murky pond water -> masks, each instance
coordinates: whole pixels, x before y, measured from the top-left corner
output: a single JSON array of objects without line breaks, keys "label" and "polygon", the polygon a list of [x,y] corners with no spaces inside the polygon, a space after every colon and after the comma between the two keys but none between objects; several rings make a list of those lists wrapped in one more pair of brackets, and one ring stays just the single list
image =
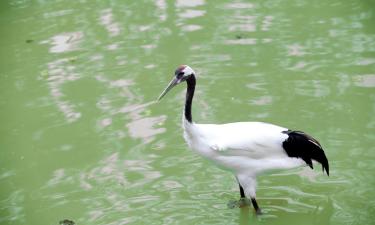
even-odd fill
[{"label": "murky pond water", "polygon": [[[0,133],[0,224],[56,225],[65,219],[81,224],[272,224],[372,224],[375,218],[375,146],[375,5],[373,1],[309,1],[305,0],[275,1],[210,1],[206,0],[92,1],[50,1],[6,0],[0,2]],[[314,171],[303,168],[261,176],[258,185],[258,201],[266,214],[257,218],[251,209],[229,209],[226,203],[239,198],[238,187],[232,175],[215,167],[189,150],[184,142],[180,123],[185,89],[178,87],[159,104],[153,103],[172,76],[175,68],[181,64],[188,64],[198,72],[198,82],[193,112],[195,121],[205,123],[221,123],[239,121],[266,121],[294,129],[304,130],[320,140],[330,161],[331,177],[323,176],[319,165]]]}]

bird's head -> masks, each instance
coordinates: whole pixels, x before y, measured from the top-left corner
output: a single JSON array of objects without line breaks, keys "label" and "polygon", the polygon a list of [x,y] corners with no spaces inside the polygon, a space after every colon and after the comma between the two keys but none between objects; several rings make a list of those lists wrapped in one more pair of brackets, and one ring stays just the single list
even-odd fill
[{"label": "bird's head", "polygon": [[195,75],[195,74],[194,70],[190,67],[186,65],[181,65],[175,70],[175,74],[173,79],[172,80],[157,99],[158,101],[162,99],[173,87],[185,81],[190,77]]}]

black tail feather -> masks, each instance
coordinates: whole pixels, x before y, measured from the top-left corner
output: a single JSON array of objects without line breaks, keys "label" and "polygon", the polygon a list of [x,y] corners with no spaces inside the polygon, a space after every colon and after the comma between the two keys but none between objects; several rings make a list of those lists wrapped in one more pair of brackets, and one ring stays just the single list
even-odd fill
[{"label": "black tail feather", "polygon": [[313,169],[313,165],[312,160],[319,162],[322,166],[323,171],[324,173],[324,169],[329,177],[329,165],[328,160],[320,144],[317,140],[301,131],[295,131],[287,130],[289,131],[282,131],[289,136],[283,143],[283,147],[285,151],[289,157],[295,157],[300,158],[306,162],[309,167]]}]

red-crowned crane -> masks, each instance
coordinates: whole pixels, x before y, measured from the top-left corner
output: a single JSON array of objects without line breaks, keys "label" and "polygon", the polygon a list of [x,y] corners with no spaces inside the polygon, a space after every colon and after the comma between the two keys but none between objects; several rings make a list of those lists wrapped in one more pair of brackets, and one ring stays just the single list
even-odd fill
[{"label": "red-crowned crane", "polygon": [[256,176],[268,170],[281,169],[288,169],[306,165],[313,168],[313,160],[319,162],[322,166],[323,170],[329,175],[329,166],[327,158],[319,142],[309,135],[301,131],[290,130],[286,128],[271,124],[262,122],[239,122],[223,124],[198,124],[193,122],[191,111],[196,82],[195,71],[187,65],[181,65],[176,69],[174,78],[168,85],[158,98],[159,100],[169,91],[175,86],[186,81],[187,87],[184,111],[182,124],[184,129],[184,137],[190,148],[199,154],[224,168],[233,172],[239,184],[240,193],[242,201],[249,197],[257,214],[261,214],[261,210],[258,205],[256,199]]}]

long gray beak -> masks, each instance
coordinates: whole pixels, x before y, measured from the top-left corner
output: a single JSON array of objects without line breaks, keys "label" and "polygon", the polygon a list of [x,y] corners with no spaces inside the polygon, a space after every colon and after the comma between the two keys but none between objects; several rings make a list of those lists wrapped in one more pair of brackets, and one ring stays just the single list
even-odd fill
[{"label": "long gray beak", "polygon": [[160,101],[167,93],[168,92],[175,86],[179,83],[179,81],[175,76],[168,85],[160,95],[157,100],[158,101]]}]

